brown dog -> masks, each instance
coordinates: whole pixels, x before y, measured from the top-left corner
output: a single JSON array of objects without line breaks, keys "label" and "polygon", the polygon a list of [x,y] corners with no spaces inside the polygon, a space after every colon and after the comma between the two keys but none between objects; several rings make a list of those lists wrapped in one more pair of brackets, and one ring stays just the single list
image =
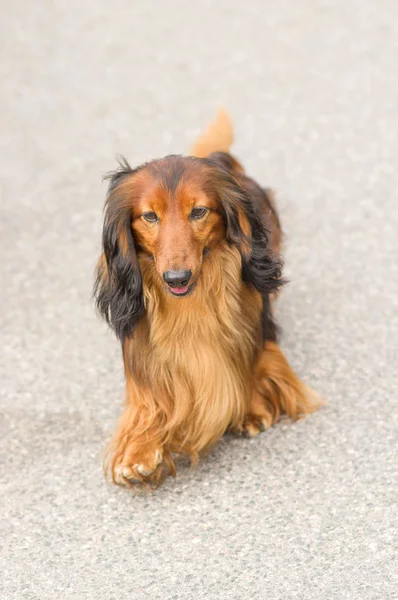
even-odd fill
[{"label": "brown dog", "polygon": [[171,453],[187,454],[194,460],[230,429],[254,435],[275,422],[283,412],[294,419],[315,409],[318,401],[292,371],[276,341],[276,330],[271,309],[271,300],[282,283],[280,257],[281,228],[271,194],[245,175],[243,168],[228,152],[232,139],[232,125],[226,113],[220,112],[216,121],[199,139],[189,157],[171,156],[131,169],[126,161],[110,178],[103,232],[103,250],[98,264],[95,294],[99,309],[122,342],[126,380],[126,407],[109,450],[108,462],[115,484],[139,481],[158,482],[166,472],[176,473]]}]

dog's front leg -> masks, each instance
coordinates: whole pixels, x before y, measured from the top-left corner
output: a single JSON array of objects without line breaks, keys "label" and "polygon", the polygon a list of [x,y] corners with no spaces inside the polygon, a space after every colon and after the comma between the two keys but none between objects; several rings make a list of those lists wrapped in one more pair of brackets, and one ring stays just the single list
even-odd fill
[{"label": "dog's front leg", "polygon": [[165,432],[163,415],[155,399],[153,392],[147,388],[142,388],[129,378],[126,385],[126,406],[118,425],[117,429],[109,447],[107,468],[111,473],[114,483],[121,484],[140,482],[149,482],[156,483],[162,478],[164,461],[172,472],[173,466],[169,453],[164,451]]}]

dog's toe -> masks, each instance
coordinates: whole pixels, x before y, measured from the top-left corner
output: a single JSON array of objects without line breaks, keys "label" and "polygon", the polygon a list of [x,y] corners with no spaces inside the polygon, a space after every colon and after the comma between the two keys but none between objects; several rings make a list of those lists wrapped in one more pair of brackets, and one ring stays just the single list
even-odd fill
[{"label": "dog's toe", "polygon": [[121,473],[123,478],[127,479],[132,482],[139,482],[139,479],[134,471],[132,467],[127,466],[123,466],[121,469]]},{"label": "dog's toe", "polygon": [[150,476],[163,461],[163,451],[157,449],[153,456],[152,461],[148,460],[134,464],[133,469],[141,475],[146,476]]},{"label": "dog's toe", "polygon": [[145,465],[141,463],[138,463],[133,466],[134,470],[143,476],[148,476],[152,473],[154,469],[153,468],[149,468]]},{"label": "dog's toe", "polygon": [[245,433],[250,437],[254,437],[258,435],[261,431],[261,426],[257,425],[256,423],[250,422],[251,423],[247,423],[245,427]]},{"label": "dog's toe", "polygon": [[260,419],[251,419],[246,422],[243,429],[244,433],[250,437],[255,437],[263,431],[267,430],[270,426],[269,419],[265,418]]}]

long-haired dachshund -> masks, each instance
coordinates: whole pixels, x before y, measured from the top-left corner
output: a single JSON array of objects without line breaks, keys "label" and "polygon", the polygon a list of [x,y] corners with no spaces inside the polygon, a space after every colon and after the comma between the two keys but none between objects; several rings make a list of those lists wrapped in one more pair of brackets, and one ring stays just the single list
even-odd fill
[{"label": "long-haired dachshund", "polygon": [[283,413],[295,419],[317,408],[317,400],[292,370],[277,343],[277,332],[272,313],[272,301],[282,283],[280,251],[282,233],[272,194],[247,176],[239,162],[228,153],[234,133],[228,115],[221,110],[216,120],[197,141],[190,156],[171,156],[150,162],[132,170],[126,161],[110,177],[103,231],[103,250],[97,267],[95,295],[98,308],[122,342],[126,384],[126,406],[109,449],[107,463],[115,483],[148,482],[157,484],[166,473],[176,473],[172,453],[189,455],[193,461],[228,430],[245,432],[251,436],[272,425]]}]

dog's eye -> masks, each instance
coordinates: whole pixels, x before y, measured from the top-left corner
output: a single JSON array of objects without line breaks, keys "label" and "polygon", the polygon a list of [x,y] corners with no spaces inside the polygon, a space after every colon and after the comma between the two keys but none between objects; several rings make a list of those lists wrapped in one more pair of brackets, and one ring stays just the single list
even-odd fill
[{"label": "dog's eye", "polygon": [[149,212],[147,212],[143,213],[142,217],[147,221],[153,223],[157,222],[159,220],[157,215],[155,212],[151,211]]},{"label": "dog's eye", "polygon": [[197,220],[202,218],[207,214],[208,210],[207,208],[203,207],[196,207],[191,211],[190,218],[193,220]]}]

